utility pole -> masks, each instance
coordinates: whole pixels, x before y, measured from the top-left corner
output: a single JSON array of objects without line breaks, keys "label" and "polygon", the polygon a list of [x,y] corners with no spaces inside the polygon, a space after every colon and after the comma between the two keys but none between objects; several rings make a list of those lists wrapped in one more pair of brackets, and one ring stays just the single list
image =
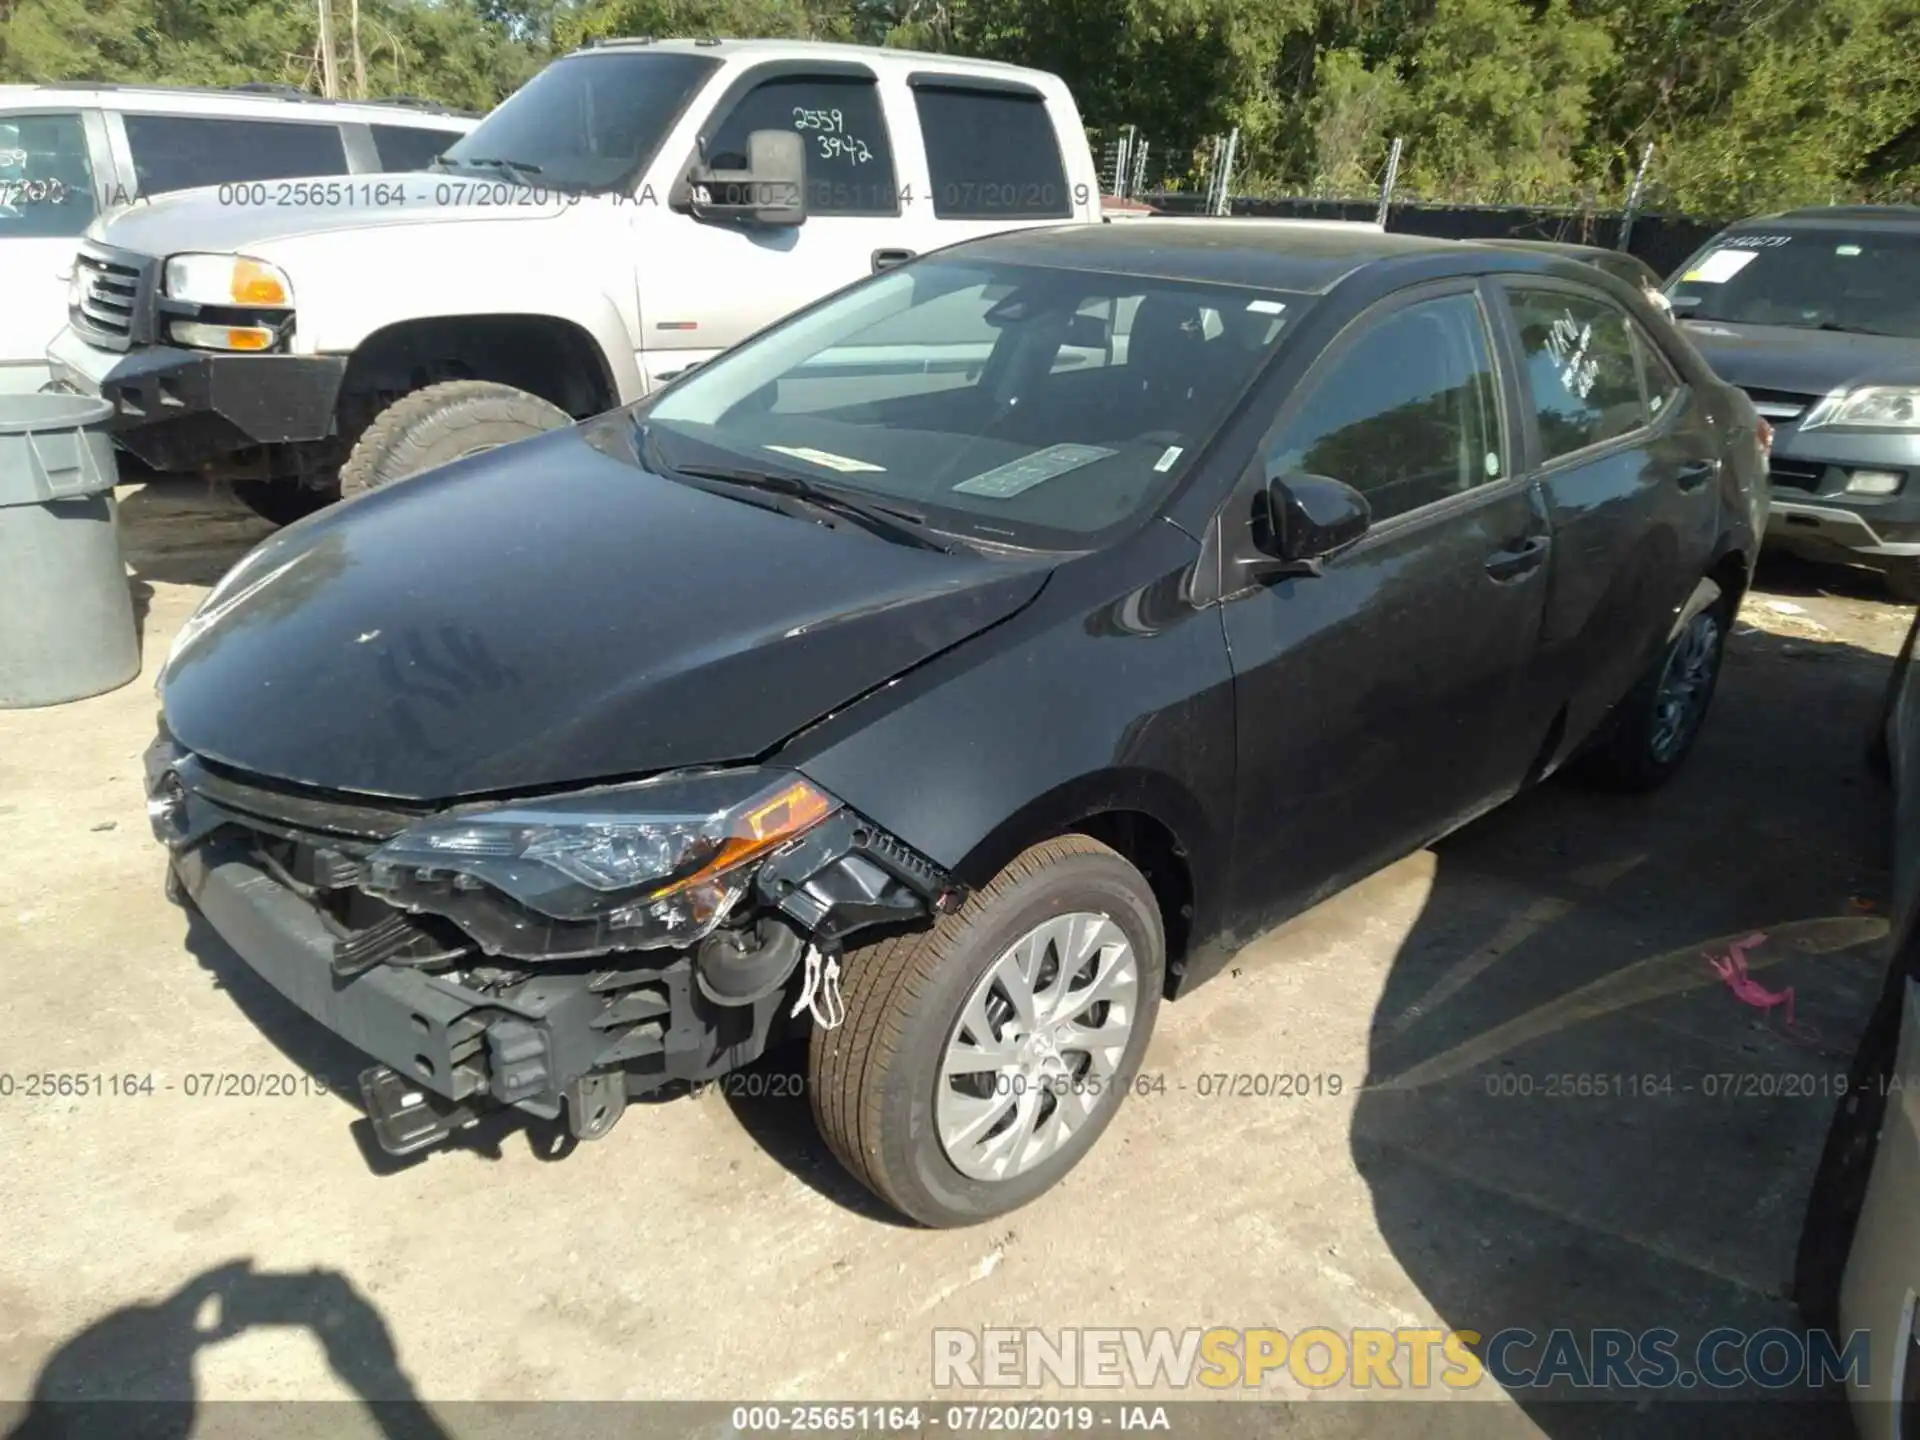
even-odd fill
[{"label": "utility pole", "polygon": [[364,57],[360,36],[360,0],[350,0],[350,33],[355,99],[364,100],[368,98],[368,91]]},{"label": "utility pole", "polygon": [[1230,133],[1225,145],[1220,167],[1218,199],[1214,213],[1222,217],[1231,213],[1231,196],[1230,187],[1240,131],[1236,125]]},{"label": "utility pole", "polygon": [[1381,189],[1377,212],[1377,222],[1383,229],[1388,219],[1403,148],[1403,138],[1397,137],[1392,141],[1385,174]]},{"label": "utility pole", "polygon": [[1617,249],[1624,252],[1628,250],[1631,233],[1642,198],[1645,181],[1654,151],[1653,142],[1649,141],[1644,148],[1640,162],[1630,186],[1617,242]]},{"label": "utility pole", "polygon": [[322,93],[327,98],[337,98],[339,93],[337,67],[330,4],[332,0],[317,0],[319,37],[322,79]]}]

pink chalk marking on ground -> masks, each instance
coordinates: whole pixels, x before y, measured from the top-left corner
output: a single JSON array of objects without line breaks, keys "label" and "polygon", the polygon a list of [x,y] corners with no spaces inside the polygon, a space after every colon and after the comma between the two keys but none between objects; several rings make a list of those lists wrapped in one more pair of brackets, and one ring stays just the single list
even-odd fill
[{"label": "pink chalk marking on ground", "polygon": [[1776,1008],[1784,1008],[1783,1035],[1798,1044],[1813,1045],[1819,1043],[1817,1034],[1811,1027],[1800,1025],[1795,1018],[1795,990],[1790,986],[1778,991],[1771,990],[1752,977],[1747,968],[1746,953],[1766,942],[1768,936],[1758,931],[1730,945],[1724,955],[1708,953],[1704,957],[1739,1001],[1769,1014]]}]

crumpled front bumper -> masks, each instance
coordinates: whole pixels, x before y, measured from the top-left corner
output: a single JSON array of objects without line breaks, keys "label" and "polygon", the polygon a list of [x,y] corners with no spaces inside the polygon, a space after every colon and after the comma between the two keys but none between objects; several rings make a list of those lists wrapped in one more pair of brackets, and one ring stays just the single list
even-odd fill
[{"label": "crumpled front bumper", "polygon": [[[383,1145],[402,1152],[433,1143],[459,1122],[484,1109],[507,1105],[548,1120],[565,1114],[576,1136],[594,1138],[610,1129],[629,1096],[676,1081],[710,1079],[760,1055],[782,997],[778,992],[753,1006],[723,1007],[707,1004],[694,985],[691,958],[684,953],[660,956],[661,964],[541,974],[513,985],[476,987],[458,967],[446,972],[384,962],[345,977],[338,972],[342,938],[313,905],[262,866],[244,837],[217,835],[173,856],[173,870],[201,913],[250,970],[326,1028],[391,1069],[409,1091],[422,1091],[415,1121],[380,1133]],[[363,1092],[379,1078],[362,1076]]]},{"label": "crumpled front bumper", "polygon": [[[596,1138],[611,1128],[629,1097],[675,1082],[712,1078],[758,1058],[774,1029],[784,990],[747,1004],[717,1005],[699,990],[692,954],[676,950],[624,952],[573,963],[530,965],[488,957],[450,925],[406,914],[359,893],[352,883],[366,856],[409,818],[269,788],[226,775],[182,750],[163,732],[146,753],[149,815],[181,888],[241,961],[293,1004],[391,1071],[391,1079],[371,1071],[361,1078],[380,1140],[392,1150],[420,1149],[481,1110],[506,1105],[549,1120],[563,1115],[579,1138]],[[380,1113],[380,1096],[411,1099],[409,1116]]]}]

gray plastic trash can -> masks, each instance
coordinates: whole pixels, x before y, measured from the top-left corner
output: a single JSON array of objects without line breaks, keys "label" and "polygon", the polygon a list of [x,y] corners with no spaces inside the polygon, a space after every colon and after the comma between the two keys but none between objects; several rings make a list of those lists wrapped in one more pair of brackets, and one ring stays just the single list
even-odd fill
[{"label": "gray plastic trash can", "polygon": [[115,455],[105,425],[115,412],[111,402],[69,393],[0,394],[0,709],[52,705],[109,691],[135,678],[140,668],[139,638],[117,532]]}]

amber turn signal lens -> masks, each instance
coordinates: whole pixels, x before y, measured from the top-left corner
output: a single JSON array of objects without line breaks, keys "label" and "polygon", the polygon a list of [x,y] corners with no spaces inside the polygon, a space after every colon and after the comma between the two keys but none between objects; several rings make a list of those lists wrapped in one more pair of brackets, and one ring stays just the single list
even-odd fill
[{"label": "amber turn signal lens", "polygon": [[735,813],[721,848],[700,869],[654,892],[650,899],[669,895],[736,867],[799,836],[839,808],[836,802],[803,780],[797,780],[769,794],[764,792]]},{"label": "amber turn signal lens", "polygon": [[269,268],[247,258],[240,258],[235,263],[230,292],[235,303],[246,306],[284,307],[290,304],[290,298],[281,277]]}]

